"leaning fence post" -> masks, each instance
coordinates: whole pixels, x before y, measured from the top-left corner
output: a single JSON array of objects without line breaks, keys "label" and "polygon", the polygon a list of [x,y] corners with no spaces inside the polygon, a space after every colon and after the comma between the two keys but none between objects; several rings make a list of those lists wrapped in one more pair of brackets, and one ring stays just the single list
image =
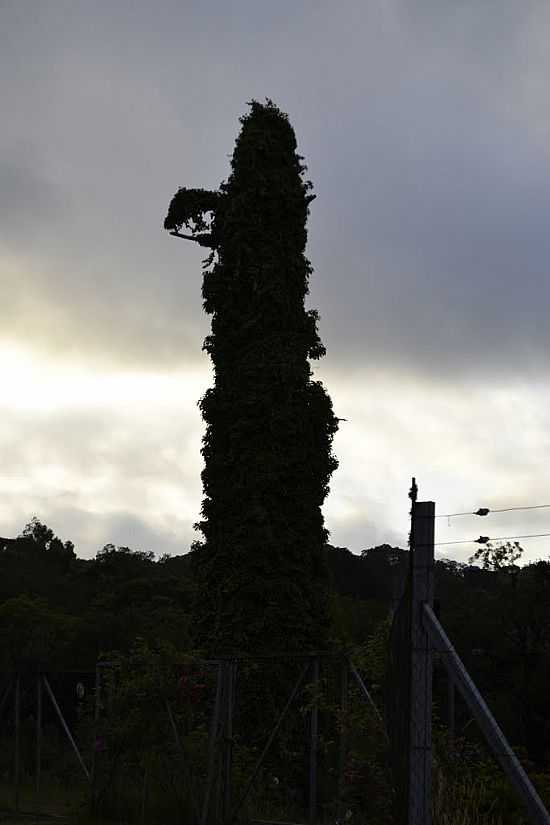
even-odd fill
[{"label": "leaning fence post", "polygon": [[88,781],[90,780],[90,773],[84,762],[77,745],[72,735],[65,719],[60,709],[48,679],[44,674],[42,679],[58,717],[65,732]]},{"label": "leaning fence post", "polygon": [[434,530],[435,504],[431,502],[413,502],[412,509],[411,551],[412,574],[411,581],[411,683],[410,706],[409,785],[408,825],[431,825],[432,767],[432,657],[431,642],[423,624],[423,604],[433,605],[434,553]]},{"label": "leaning fence post", "polygon": [[446,667],[452,670],[456,684],[491,748],[496,759],[508,776],[527,808],[532,822],[542,825],[550,825],[550,816],[532,783],[509,744],[499,726],[464,666],[430,606],[425,603],[423,610],[426,629],[436,649],[443,654]]}]

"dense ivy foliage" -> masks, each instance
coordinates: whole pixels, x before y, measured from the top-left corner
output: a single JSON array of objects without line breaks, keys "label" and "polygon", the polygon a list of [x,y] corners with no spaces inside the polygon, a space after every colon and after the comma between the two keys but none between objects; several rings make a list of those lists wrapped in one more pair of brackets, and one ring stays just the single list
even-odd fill
[{"label": "dense ivy foliage", "polygon": [[219,206],[221,198],[220,193],[202,189],[191,189],[181,188],[172,199],[164,224],[164,228],[171,231],[180,231],[184,225],[193,232],[201,232],[211,227],[205,216],[208,213],[213,213]]},{"label": "dense ivy foliage", "polygon": [[[320,508],[329,490],[328,482],[338,463],[331,451],[332,439],[339,426],[322,383],[313,379],[308,359],[318,359],[326,353],[317,333],[318,313],[303,307],[312,268],[304,254],[307,237],[306,224],[312,184],[302,178],[305,170],[289,120],[270,100],[264,105],[252,100],[237,140],[231,163],[232,173],[218,193],[180,189],[173,199],[165,225],[173,230],[185,224],[200,241],[199,232],[209,228],[213,252],[206,264],[202,292],[205,311],[212,315],[212,331],[203,344],[215,367],[215,385],[201,398],[200,407],[207,426],[202,452],[204,458],[202,520],[196,525],[205,539],[194,543],[194,558],[198,589],[193,626],[197,644],[210,651],[300,650],[325,647],[329,638],[328,573],[324,547],[328,535]],[[200,210],[214,214],[210,225],[201,217]]]}]

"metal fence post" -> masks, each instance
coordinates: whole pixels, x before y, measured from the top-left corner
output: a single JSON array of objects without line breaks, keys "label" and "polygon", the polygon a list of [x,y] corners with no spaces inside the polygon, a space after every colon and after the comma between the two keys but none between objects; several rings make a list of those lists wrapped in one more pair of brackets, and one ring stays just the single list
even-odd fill
[{"label": "metal fence post", "polygon": [[309,819],[310,825],[314,825],[316,821],[317,811],[317,761],[318,739],[318,700],[319,678],[319,660],[316,656],[312,663],[314,696],[311,712],[310,747],[309,778]]},{"label": "metal fence post", "polygon": [[433,605],[434,559],[434,530],[435,504],[431,502],[412,502],[411,560],[412,564],[411,633],[411,683],[410,706],[409,783],[408,825],[431,825],[432,767],[432,655],[431,642],[423,622],[423,604]]},{"label": "metal fence post", "polygon": [[20,772],[20,705],[21,685],[20,674],[17,672],[15,683],[14,719],[15,723],[15,742],[14,765],[15,804],[15,812],[19,811]]},{"label": "metal fence post", "polygon": [[221,704],[223,676],[222,663],[218,661],[218,669],[216,695],[214,707],[211,719],[208,749],[208,767],[207,780],[202,810],[201,825],[206,825],[208,817],[212,787],[215,781],[214,772],[215,768],[216,748]]},{"label": "metal fence post", "polygon": [[448,689],[448,720],[449,742],[449,748],[452,755],[454,753],[455,735],[455,685],[452,673],[448,671],[447,673]]},{"label": "metal fence post", "polygon": [[349,663],[346,656],[342,662],[341,671],[341,680],[340,684],[341,692],[340,700],[341,726],[339,746],[339,763],[338,786],[337,820],[341,822],[343,811],[344,775],[346,759],[347,720],[348,702],[348,685]]},{"label": "metal fence post", "polygon": [[227,741],[226,737],[227,725],[227,703],[229,672],[229,661],[222,661],[222,674],[223,672],[220,720],[220,740],[219,759],[217,764],[214,815],[214,819],[215,823],[224,822],[225,784],[225,773],[227,749]]},{"label": "metal fence post", "polygon": [[233,733],[233,716],[234,688],[236,665],[236,661],[232,660],[227,664],[226,683],[226,707],[225,730],[224,779],[224,788],[223,811],[222,822],[225,822],[231,810],[231,784]]},{"label": "metal fence post", "polygon": [[101,675],[99,666],[96,661],[95,676],[94,711],[92,733],[91,763],[90,776],[90,802],[92,814],[96,814],[97,802],[97,770],[98,748],[98,730],[100,716]]},{"label": "metal fence post", "polygon": [[41,756],[42,734],[42,680],[40,672],[37,677],[36,685],[37,691],[37,706],[36,729],[36,794],[38,798],[40,792],[41,770]]}]

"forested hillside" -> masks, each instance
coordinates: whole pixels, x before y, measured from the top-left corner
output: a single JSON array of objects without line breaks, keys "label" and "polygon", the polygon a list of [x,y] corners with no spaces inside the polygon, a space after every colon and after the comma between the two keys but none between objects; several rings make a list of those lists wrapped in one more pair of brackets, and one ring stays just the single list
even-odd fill
[{"label": "forested hillside", "polygon": [[[47,527],[34,520],[18,539],[3,540],[0,555],[0,652],[3,670],[40,663],[52,670],[92,668],[103,651],[128,651],[137,636],[154,645],[165,640],[181,651],[189,650],[189,612],[195,588],[191,572],[191,553],[156,559],[153,552],[106,545],[90,560],[78,558],[70,541],[61,542]],[[540,765],[549,759],[550,717],[547,707],[547,686],[550,680],[550,562],[542,561],[520,567],[513,565],[496,571],[445,560],[437,560],[435,587],[437,606],[448,634],[511,740],[526,745],[530,758]],[[386,621],[392,606],[394,589],[408,557],[407,551],[385,545],[364,550],[358,556],[343,548],[325,545],[331,580],[331,609],[334,640],[360,650]],[[444,681],[436,674],[436,695],[438,684]]]}]

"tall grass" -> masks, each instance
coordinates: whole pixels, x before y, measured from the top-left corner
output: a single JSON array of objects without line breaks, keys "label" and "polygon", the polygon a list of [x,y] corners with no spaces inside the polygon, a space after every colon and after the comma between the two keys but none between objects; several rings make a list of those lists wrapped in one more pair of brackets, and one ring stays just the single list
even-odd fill
[{"label": "tall grass", "polygon": [[432,793],[432,809],[433,825],[504,825],[502,818],[490,810],[484,810],[486,802],[486,789],[482,780],[467,776],[452,780],[444,775],[442,771],[434,771]]}]

